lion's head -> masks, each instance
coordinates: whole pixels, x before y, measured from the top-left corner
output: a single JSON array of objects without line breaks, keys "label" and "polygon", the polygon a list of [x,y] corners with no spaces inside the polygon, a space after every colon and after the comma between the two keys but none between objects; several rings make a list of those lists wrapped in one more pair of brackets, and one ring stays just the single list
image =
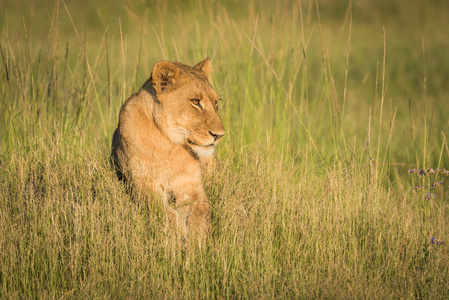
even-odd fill
[{"label": "lion's head", "polygon": [[212,155],[219,140],[225,133],[223,124],[218,113],[218,102],[220,98],[210,84],[210,75],[212,71],[211,61],[207,58],[193,67],[178,63],[174,63],[166,61],[159,62],[154,66],[151,78],[151,82],[156,94],[154,109],[154,120],[159,129],[174,143],[184,145],[189,149],[198,157],[207,157]]}]

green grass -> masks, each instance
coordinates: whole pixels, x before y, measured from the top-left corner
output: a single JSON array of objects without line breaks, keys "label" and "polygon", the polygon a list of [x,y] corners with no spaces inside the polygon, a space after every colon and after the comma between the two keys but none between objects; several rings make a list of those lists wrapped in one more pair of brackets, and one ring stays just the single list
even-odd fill
[{"label": "green grass", "polygon": [[[449,168],[447,97],[449,60],[446,53],[449,48],[447,20],[449,8],[446,2],[426,6],[419,1],[409,1],[405,10],[401,1],[358,1],[350,6],[339,1],[315,1],[208,1],[151,1],[104,2],[87,1],[82,5],[45,0],[27,5],[17,1],[3,1],[0,5],[1,47],[0,95],[0,298],[223,298],[444,298],[449,287],[448,226],[449,209],[447,179],[436,191],[436,199],[423,200],[429,188],[414,193],[415,185],[431,185],[431,177],[410,177],[408,168]],[[217,174],[204,180],[212,211],[212,236],[203,252],[187,251],[165,231],[165,218],[160,206],[136,201],[117,180],[108,160],[111,139],[122,103],[144,83],[156,62],[165,59],[193,65],[209,55],[214,65],[214,85],[223,99],[220,110],[227,132],[217,151],[223,167]],[[442,246],[430,245],[431,237],[444,241]]]}]

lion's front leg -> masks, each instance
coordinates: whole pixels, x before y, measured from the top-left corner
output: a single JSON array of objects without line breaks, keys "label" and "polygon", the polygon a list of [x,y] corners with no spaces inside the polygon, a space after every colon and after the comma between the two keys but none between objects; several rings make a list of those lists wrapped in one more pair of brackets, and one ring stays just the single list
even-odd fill
[{"label": "lion's front leg", "polygon": [[186,226],[187,230],[186,240],[187,240],[189,244],[202,248],[204,247],[210,233],[210,206],[208,200],[204,201],[196,201],[179,205],[177,205],[177,210],[179,214],[180,222],[181,223]]},{"label": "lion's front leg", "polygon": [[207,200],[194,203],[191,208],[191,212],[186,221],[190,239],[195,243],[196,242],[200,248],[204,247],[210,233],[210,205]]},{"label": "lion's front leg", "polygon": [[150,207],[154,205],[161,205],[166,218],[165,227],[165,233],[174,232],[183,239],[186,239],[188,234],[187,225],[185,221],[185,217],[180,215],[179,211],[172,207],[173,205],[169,203],[170,197],[167,190],[167,183],[157,179],[151,167],[139,161],[139,164],[132,165],[133,161],[129,165],[133,166],[130,172],[126,173],[128,179],[132,184],[135,196],[147,202]]},{"label": "lion's front leg", "polygon": [[187,239],[190,244],[198,245],[201,249],[204,246],[210,232],[210,205],[203,188],[200,176],[196,181],[192,182],[192,177],[186,174],[181,176],[174,181],[172,186],[176,201],[176,211],[178,211],[180,219],[187,227]]}]

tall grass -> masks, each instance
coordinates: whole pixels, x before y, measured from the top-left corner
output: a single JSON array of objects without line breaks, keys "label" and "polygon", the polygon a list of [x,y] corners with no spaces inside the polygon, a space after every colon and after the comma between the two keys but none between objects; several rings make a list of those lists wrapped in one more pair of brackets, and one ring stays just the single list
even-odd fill
[{"label": "tall grass", "polygon": [[[154,2],[127,1],[103,6],[86,1],[83,11],[69,3],[45,1],[38,6],[4,2],[1,39],[0,106],[0,298],[241,298],[370,297],[374,298],[445,297],[449,275],[446,243],[448,228],[447,180],[436,192],[437,196],[428,202],[425,189],[415,193],[415,185],[432,185],[431,177],[408,177],[407,169],[449,168],[449,153],[446,138],[449,124],[445,110],[447,77],[444,72],[449,63],[442,50],[449,48],[440,21],[445,19],[445,10],[428,8],[422,23],[411,23],[400,8],[400,1],[381,1],[375,6],[366,2],[342,6],[338,1],[252,1],[247,6],[231,1]],[[227,132],[218,150],[222,170],[203,181],[212,207],[212,235],[204,252],[188,252],[167,231],[163,210],[155,204],[137,202],[117,180],[108,160],[110,141],[122,103],[145,82],[155,62],[165,59],[193,64],[209,55],[214,65],[214,85],[223,99],[220,109]],[[410,1],[408,8],[414,17],[422,14],[420,1]],[[400,31],[396,24],[409,21]]]}]

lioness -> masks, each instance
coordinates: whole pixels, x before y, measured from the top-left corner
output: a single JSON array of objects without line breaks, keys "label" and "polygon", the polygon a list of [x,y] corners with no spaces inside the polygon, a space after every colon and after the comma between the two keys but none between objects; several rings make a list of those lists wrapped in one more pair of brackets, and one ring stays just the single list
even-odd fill
[{"label": "lioness", "polygon": [[[214,149],[220,139],[225,133],[224,127],[218,112],[217,104],[220,99],[210,83],[210,76],[213,71],[211,61],[207,58],[193,67],[176,62],[161,61],[154,66],[151,76],[145,83],[138,93],[131,96],[123,105],[120,112],[118,126],[113,135],[111,154],[119,175],[131,183],[137,193],[150,200],[150,194],[157,194],[162,198],[170,220],[175,223],[185,240],[193,238],[201,245],[207,238],[210,228],[210,207],[201,180],[201,171],[216,166]],[[169,205],[169,200],[173,200],[174,204]]]}]

